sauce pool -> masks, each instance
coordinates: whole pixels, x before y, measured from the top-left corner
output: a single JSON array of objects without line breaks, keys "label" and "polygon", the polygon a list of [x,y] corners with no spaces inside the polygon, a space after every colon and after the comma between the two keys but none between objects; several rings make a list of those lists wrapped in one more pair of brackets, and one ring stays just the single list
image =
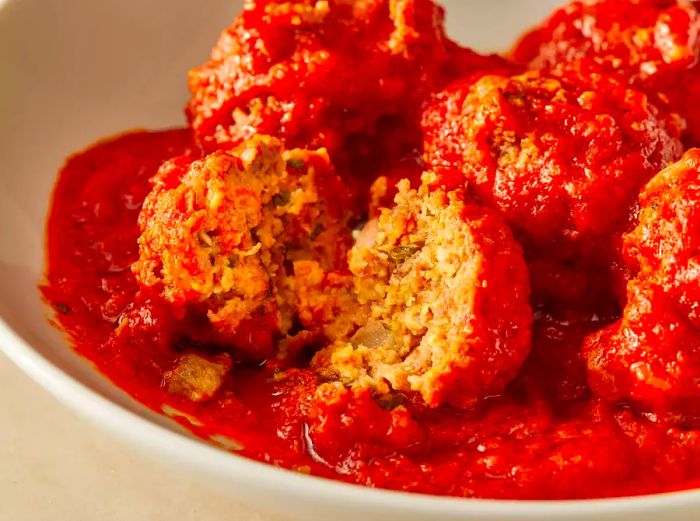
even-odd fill
[{"label": "sauce pool", "polygon": [[391,412],[395,404],[381,404],[364,395],[349,403],[314,399],[319,380],[302,359],[294,363],[273,358],[259,364],[237,359],[222,389],[213,399],[197,403],[166,393],[162,376],[191,343],[189,331],[197,328],[153,296],[139,289],[129,266],[138,258],[138,216],[143,200],[150,190],[149,181],[163,161],[175,156],[200,154],[186,128],[160,132],[132,132],[101,143],[69,159],[59,175],[47,227],[48,251],[47,283],[41,289],[77,351],[117,385],[155,411],[164,412],[201,437],[239,454],[289,469],[363,485],[416,492],[467,497],[532,499],[590,498],[642,494],[700,487],[700,420],[637,413],[623,405],[614,406],[594,398],[588,390],[583,364],[575,347],[585,333],[601,327],[597,317],[588,317],[583,311],[559,317],[538,316],[533,351],[523,371],[502,396],[492,397],[476,410],[425,407],[416,396],[403,396],[404,414]]}]

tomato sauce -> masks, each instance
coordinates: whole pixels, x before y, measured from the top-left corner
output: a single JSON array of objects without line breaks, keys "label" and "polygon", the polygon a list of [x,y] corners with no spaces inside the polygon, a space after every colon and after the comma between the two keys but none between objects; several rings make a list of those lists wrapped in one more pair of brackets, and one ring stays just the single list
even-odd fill
[{"label": "tomato sauce", "polygon": [[[48,223],[48,270],[43,292],[78,353],[136,399],[156,411],[164,412],[203,438],[245,456],[293,470],[369,486],[424,493],[470,497],[531,499],[588,498],[652,493],[700,486],[700,420],[639,413],[624,405],[612,405],[591,396],[578,346],[583,335],[603,326],[605,320],[577,309],[536,317],[534,348],[523,371],[501,396],[493,396],[475,409],[429,408],[416,395],[400,395],[401,405],[379,402],[362,392],[349,401],[315,394],[319,383],[303,355],[290,362],[272,358],[260,363],[237,359],[224,385],[213,399],[197,403],[166,393],[162,377],[182,351],[192,346],[192,333],[198,326],[138,287],[129,266],[138,258],[138,215],[143,200],[150,190],[149,181],[162,161],[174,156],[200,156],[188,129],[159,132],[135,132],[102,142],[68,160],[58,178]],[[216,346],[196,345],[203,353]]]},{"label": "tomato sauce", "polygon": [[[246,2],[240,16],[222,33],[207,62],[189,72],[188,129],[132,132],[104,141],[68,159],[58,178],[47,226],[47,279],[41,290],[77,352],[130,396],[225,450],[286,469],[370,487],[467,498],[570,499],[639,495],[700,487],[700,417],[697,405],[697,240],[695,203],[700,199],[698,151],[686,153],[685,162],[658,173],[700,141],[694,99],[700,84],[698,3],[667,0],[573,2],[521,41],[509,59],[480,55],[446,38],[442,8],[431,0],[361,2]],[[407,210],[387,224],[398,241],[380,252],[386,265],[358,256],[362,271],[345,262],[352,234],[377,246],[364,200],[340,205],[345,188],[371,198],[370,218],[397,193],[409,202],[404,177],[415,185],[425,169],[440,179],[428,191],[443,189],[502,217],[515,234],[454,235],[454,220],[405,245],[395,222],[419,222]],[[258,193],[250,189],[250,212],[224,189],[208,192],[210,181],[225,178],[232,170],[200,161],[203,151],[225,154],[258,133],[280,141],[284,148],[302,147],[291,160],[281,155],[277,180],[292,169],[300,187],[313,177],[303,157],[322,154],[340,185],[307,202],[309,220],[284,227],[291,194],[311,189],[288,185],[259,204],[269,226],[240,217],[255,214]],[[426,399],[408,379],[443,347],[454,347],[451,328],[420,334],[428,321],[455,327],[464,341],[447,361],[486,374],[505,362],[505,377],[458,402]],[[241,319],[222,337],[206,304],[238,303],[221,280],[204,292],[206,270],[215,264],[270,307],[283,301],[272,286],[251,285],[239,260],[292,237],[295,257],[282,248],[254,273],[291,291],[289,311],[270,311],[246,295]],[[356,346],[376,353],[408,337],[402,348],[427,347],[421,360],[396,352],[409,376],[394,379],[387,393],[362,383],[373,367],[350,382],[340,373]],[[400,264],[408,281],[380,325],[374,308],[368,311],[355,283],[361,278],[372,291]],[[522,276],[507,279],[502,256],[482,251],[508,237],[509,255],[522,260]],[[520,294],[523,308],[510,313],[523,324],[498,330],[508,311],[485,313],[482,304],[512,303]],[[189,220],[195,210],[230,225],[235,213],[246,225],[206,228]],[[404,261],[423,253],[442,267],[410,279],[419,268]],[[307,254],[325,244],[341,246],[325,268]],[[450,277],[482,253],[485,258],[460,287]],[[339,370],[323,364],[323,353],[340,339]],[[151,195],[155,176],[159,174],[181,192]],[[165,283],[181,284],[187,302],[176,302],[161,291]],[[179,264],[160,279],[166,241]],[[296,262],[305,267],[305,315],[296,283]],[[469,299],[479,305],[457,307],[439,299],[446,292]],[[473,371],[453,377],[457,395],[474,383]],[[473,326],[478,322],[491,335],[480,352]],[[347,288],[350,319],[332,298]],[[246,239],[228,250],[217,246],[238,232]],[[350,331],[334,337],[323,328],[338,323]],[[516,354],[511,343],[516,332],[526,333]],[[396,331],[417,316],[410,336]],[[260,142],[245,154],[253,165]],[[422,313],[401,314],[405,302]],[[658,357],[656,365],[644,364],[648,354]],[[200,274],[192,250],[203,258]],[[379,218],[374,235],[385,233]],[[393,363],[389,353],[377,365]]]}]

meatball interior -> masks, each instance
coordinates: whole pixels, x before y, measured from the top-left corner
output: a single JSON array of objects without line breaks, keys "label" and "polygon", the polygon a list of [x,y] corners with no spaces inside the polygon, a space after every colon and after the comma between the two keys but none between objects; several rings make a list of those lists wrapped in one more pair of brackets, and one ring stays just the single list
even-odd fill
[{"label": "meatball interior", "polygon": [[446,192],[428,187],[436,178],[428,174],[419,190],[411,190],[407,181],[400,182],[395,207],[383,210],[377,222],[369,224],[350,254],[350,268],[355,278],[355,290],[360,304],[369,306],[369,321],[348,340],[339,340],[316,355],[311,364],[328,378],[338,378],[346,384],[371,387],[378,395],[396,391],[418,391],[429,406],[450,404],[462,407],[471,406],[486,395],[499,392],[515,376],[529,349],[532,314],[528,303],[529,291],[527,270],[520,249],[507,227],[496,214],[465,202],[463,191]]},{"label": "meatball interior", "polygon": [[278,139],[256,137],[230,152],[218,151],[198,161],[175,159],[163,165],[153,180],[153,189],[146,199],[140,216],[139,259],[132,268],[143,288],[155,289],[167,301],[176,305],[204,309],[210,322],[221,332],[235,335],[242,324],[250,322],[272,328],[285,335],[292,325],[296,311],[293,280],[293,263],[307,260],[315,262],[324,270],[332,270],[344,265],[351,238],[346,226],[350,214],[342,184],[334,174],[325,151],[312,152],[300,150],[284,151]]}]

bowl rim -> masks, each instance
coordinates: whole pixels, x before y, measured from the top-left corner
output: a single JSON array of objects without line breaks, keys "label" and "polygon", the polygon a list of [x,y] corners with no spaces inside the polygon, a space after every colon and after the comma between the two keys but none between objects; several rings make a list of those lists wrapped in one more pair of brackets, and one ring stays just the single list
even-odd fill
[{"label": "bowl rim", "polygon": [[65,405],[105,430],[147,450],[150,457],[158,455],[184,463],[202,473],[214,475],[223,480],[233,482],[244,478],[248,486],[277,492],[281,491],[306,501],[350,508],[362,505],[363,509],[374,508],[417,515],[450,516],[506,516],[512,519],[557,518],[562,515],[578,518],[585,516],[635,512],[660,513],[670,508],[700,507],[700,489],[679,491],[641,496],[580,500],[517,500],[471,499],[437,496],[371,488],[320,477],[306,475],[251,459],[208,445],[203,441],[180,434],[149,420],[101,395],[65,372],[43,356],[13,330],[0,315],[0,350],[24,372]]}]

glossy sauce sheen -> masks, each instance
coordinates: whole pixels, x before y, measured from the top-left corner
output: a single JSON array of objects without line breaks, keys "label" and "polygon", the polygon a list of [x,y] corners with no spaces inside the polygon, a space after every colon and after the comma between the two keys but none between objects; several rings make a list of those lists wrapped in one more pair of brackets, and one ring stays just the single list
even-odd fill
[{"label": "glossy sauce sheen", "polygon": [[162,161],[177,155],[199,155],[187,129],[152,133],[136,132],[103,142],[69,160],[59,176],[48,225],[48,280],[43,293],[57,312],[57,319],[73,340],[76,350],[119,386],[156,411],[165,411],[199,436],[252,458],[298,471],[370,486],[444,495],[497,498],[587,498],[649,493],[700,486],[700,421],[636,413],[624,406],[612,406],[591,396],[577,346],[584,334],[603,327],[598,316],[590,321],[582,309],[557,317],[537,316],[534,348],[523,371],[502,396],[489,398],[478,410],[427,409],[418,397],[403,396],[403,407],[378,403],[366,394],[346,403],[315,396],[318,379],[307,367],[309,361],[283,362],[273,358],[260,365],[238,360],[221,391],[212,400],[196,403],[166,394],[162,378],[198,325],[186,323],[153,296],[140,292],[129,266],[137,259],[138,216],[142,201],[150,189],[149,181]]}]

